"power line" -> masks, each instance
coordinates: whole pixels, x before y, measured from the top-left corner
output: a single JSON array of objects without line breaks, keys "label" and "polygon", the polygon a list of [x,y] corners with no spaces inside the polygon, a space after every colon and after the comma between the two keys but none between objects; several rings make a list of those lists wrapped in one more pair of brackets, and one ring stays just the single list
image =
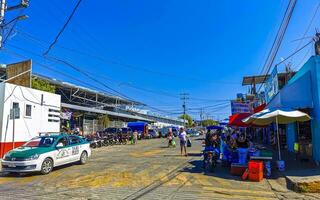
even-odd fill
[{"label": "power line", "polygon": [[[39,66],[47,69],[54,72],[62,75],[83,84],[84,86],[88,86],[92,88],[96,89],[100,91],[104,91],[107,92],[105,90],[90,84],[83,81],[84,80],[78,79],[70,75],[55,69],[49,66],[36,61],[33,61],[33,63],[37,64]],[[147,107],[160,112],[162,113],[171,114],[176,114],[165,110],[159,109],[155,107],[151,106],[148,105],[143,103],[143,106]],[[25,59],[26,57],[22,55],[15,52],[10,51],[7,49],[5,49],[7,52],[14,55]],[[133,100],[137,102],[139,101]],[[109,93],[108,91],[107,93]]]},{"label": "power line", "polygon": [[[302,38],[306,38],[305,37],[311,27],[312,24],[317,14],[320,7],[320,3],[319,2],[314,12],[308,25],[302,37]],[[299,48],[302,42],[302,40],[300,40],[296,48],[296,50]]]},{"label": "power line", "polygon": [[[278,52],[280,47],[286,31],[291,18],[296,4],[296,0],[290,0],[290,2],[289,2],[283,18],[274,41],[268,55],[264,66],[262,70],[262,74],[265,68],[266,70],[266,71],[264,75],[264,79],[263,82],[265,81],[268,74],[273,64],[275,58]],[[258,94],[260,90],[263,84],[261,84],[258,90]]]},{"label": "power line", "polygon": [[57,42],[59,38],[66,28],[76,12],[79,6],[82,1],[83,0],[78,0],[77,4],[76,5],[72,11],[66,22],[64,24],[56,36],[54,40],[49,46],[47,50],[43,53],[43,55],[47,55]]},{"label": "power line", "polygon": [[[75,53],[95,59],[109,65],[114,65],[119,66],[123,68],[134,70],[138,70],[147,73],[160,76],[162,77],[165,76],[170,78],[174,77],[181,78],[181,76],[180,75],[157,71],[142,67],[129,64],[127,64],[114,60],[104,58],[104,57],[88,53],[89,52],[79,51],[79,50],[63,46],[57,44],[56,47]],[[195,77],[187,76],[183,76],[184,79],[186,79],[194,81],[202,81],[219,84],[230,85],[239,85],[239,83],[237,82],[223,81],[217,81],[199,78]],[[20,33],[31,40],[38,43],[39,44],[43,47],[44,45],[40,43],[49,43],[38,38],[30,34],[25,32],[18,29],[17,32]]]},{"label": "power line", "polygon": [[82,74],[93,81],[105,87],[111,91],[112,91],[116,94],[129,100],[136,101],[131,98],[114,89],[102,82],[98,80],[83,70],[76,66],[72,64],[71,63],[61,59],[50,56],[44,56],[38,55],[38,54],[28,50],[10,44],[9,46],[20,50],[25,51],[32,54],[37,56],[48,60],[57,62],[61,63],[66,66],[73,69],[74,70]]},{"label": "power line", "polygon": [[270,69],[272,65],[282,42],[283,38],[287,28],[292,15],[294,9],[296,4],[296,0],[290,0],[287,7],[281,23],[277,33],[274,41],[268,55],[263,68],[262,71],[263,74],[264,69],[268,69],[265,71],[269,71],[269,67]]},{"label": "power line", "polygon": [[[87,83],[79,79],[73,77],[67,74],[54,69],[46,65],[42,64],[38,62],[33,62],[35,63],[42,67],[44,67],[52,71],[54,71],[57,73],[59,73],[69,78],[77,81],[81,83],[83,83],[99,90],[106,91],[102,89]],[[143,105],[157,111],[164,113],[171,114],[176,114],[169,111],[160,109],[152,106],[147,105],[143,103]],[[23,51],[27,51],[29,53],[33,54],[42,58],[48,59],[50,57],[44,57],[28,50],[22,49],[24,48],[16,47],[15,45],[11,45],[11,43],[9,46]],[[71,66],[69,67],[73,66],[71,67],[73,68],[79,72],[83,73],[82,72],[84,71],[80,70],[80,72],[79,69],[73,65],[69,65]],[[140,102],[136,100],[129,97],[125,96],[126,98],[131,100],[133,101]],[[102,82],[103,86],[107,86],[103,83]],[[91,75],[90,77],[89,75],[90,79],[92,79]],[[101,83],[99,80],[98,83]],[[22,57],[26,58],[25,56]],[[20,57],[22,56],[21,54]],[[15,54],[17,54],[16,52]],[[57,61],[59,61],[58,59]],[[68,64],[70,64],[69,62]],[[123,96],[122,94],[121,96]],[[109,90],[109,87],[108,88]]]}]

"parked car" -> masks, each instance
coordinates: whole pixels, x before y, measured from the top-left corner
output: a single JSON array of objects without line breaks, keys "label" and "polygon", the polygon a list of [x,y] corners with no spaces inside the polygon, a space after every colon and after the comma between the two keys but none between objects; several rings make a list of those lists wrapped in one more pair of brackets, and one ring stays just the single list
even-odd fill
[{"label": "parked car", "polygon": [[119,128],[113,127],[108,127],[110,128],[106,128],[104,131],[105,133],[110,134],[117,134],[121,132],[121,129]]},{"label": "parked car", "polygon": [[200,135],[199,131],[193,130],[194,129],[189,129],[188,128],[187,133],[190,137],[196,137],[200,136]]},{"label": "parked car", "polygon": [[179,128],[174,126],[169,126],[167,127],[163,127],[161,130],[161,134],[160,132],[162,138],[163,137],[167,137],[168,131],[170,127],[172,130],[172,134],[173,132],[174,137],[177,137],[179,132]]},{"label": "parked car", "polygon": [[154,129],[149,129],[149,131],[148,132],[151,138],[159,138],[159,134],[158,130]]},{"label": "parked car", "polygon": [[42,174],[49,174],[52,170],[55,167],[63,165],[70,163],[78,162],[81,164],[85,164],[88,158],[91,154],[90,145],[86,140],[81,137],[75,135],[59,134],[48,134],[36,137],[32,139],[20,147],[12,150],[5,154],[4,158],[2,162],[2,172],[39,172]]}]

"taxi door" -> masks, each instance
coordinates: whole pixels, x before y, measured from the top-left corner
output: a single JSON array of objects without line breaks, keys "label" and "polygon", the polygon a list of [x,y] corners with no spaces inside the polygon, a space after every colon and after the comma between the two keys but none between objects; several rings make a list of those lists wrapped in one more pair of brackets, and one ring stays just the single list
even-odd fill
[{"label": "taxi door", "polygon": [[57,142],[55,154],[55,166],[66,164],[72,162],[71,159],[72,152],[72,148],[69,144],[68,138],[66,137],[62,137],[64,138],[60,138],[58,142]]},{"label": "taxi door", "polygon": [[69,141],[69,144],[71,148],[71,162],[79,161],[80,159],[80,155],[82,151],[81,152],[82,148],[81,141],[79,137],[75,136],[72,136],[72,135],[68,137]]}]

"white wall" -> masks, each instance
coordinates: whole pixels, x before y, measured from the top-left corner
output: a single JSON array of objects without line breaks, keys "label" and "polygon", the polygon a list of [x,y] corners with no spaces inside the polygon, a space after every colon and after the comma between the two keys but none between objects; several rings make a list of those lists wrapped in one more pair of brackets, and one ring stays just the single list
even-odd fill
[{"label": "white wall", "polygon": [[[0,134],[1,142],[12,142],[13,138],[13,119],[10,119],[10,110],[13,106],[13,102],[19,103],[20,113],[19,111],[20,116],[19,119],[15,119],[15,142],[23,142],[27,141],[33,137],[37,136],[41,132],[60,132],[60,111],[61,99],[60,95],[58,95],[42,91],[6,83],[0,83],[0,126],[1,124]],[[26,116],[26,105],[31,105],[31,117]]]}]

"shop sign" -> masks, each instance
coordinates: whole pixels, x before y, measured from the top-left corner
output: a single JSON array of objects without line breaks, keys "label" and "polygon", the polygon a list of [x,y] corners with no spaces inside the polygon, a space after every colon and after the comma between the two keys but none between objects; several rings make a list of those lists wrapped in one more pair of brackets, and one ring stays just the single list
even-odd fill
[{"label": "shop sign", "polygon": [[252,102],[245,102],[231,101],[231,110],[233,116],[233,114],[242,113],[251,113],[252,111]]},{"label": "shop sign", "polygon": [[279,92],[278,81],[278,77],[277,66],[275,66],[265,84],[265,97],[266,103],[269,103],[275,95]]}]

